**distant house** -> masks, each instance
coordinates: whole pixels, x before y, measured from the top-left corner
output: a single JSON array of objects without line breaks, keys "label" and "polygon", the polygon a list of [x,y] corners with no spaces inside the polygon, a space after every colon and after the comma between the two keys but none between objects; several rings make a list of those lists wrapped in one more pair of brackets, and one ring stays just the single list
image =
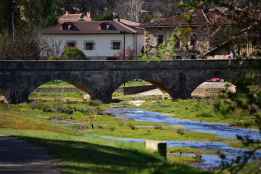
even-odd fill
[{"label": "distant house", "polygon": [[185,15],[180,15],[168,17],[163,17],[145,24],[144,23],[145,33],[145,50],[149,50],[151,54],[155,54],[157,48],[161,44],[167,40],[172,34],[177,32],[177,29],[187,30],[187,35],[185,39],[176,35],[176,58],[195,58],[200,57],[212,59],[224,59],[233,58],[235,54],[251,56],[251,55],[256,53],[260,44],[260,40],[258,44],[257,38],[260,38],[259,34],[251,34],[251,36],[248,34],[247,38],[239,40],[241,44],[240,48],[235,48],[235,39],[233,39],[233,35],[237,35],[238,29],[234,26],[234,22],[228,18],[225,13],[227,9],[223,8],[215,8],[211,9],[198,9],[191,13],[189,17]]},{"label": "distant house", "polygon": [[63,15],[59,17],[58,22],[60,24],[67,22],[71,22],[86,21],[88,22],[92,20],[91,17],[91,16],[90,12],[87,12],[85,16],[83,13],[69,13],[67,10],[66,13]]},{"label": "distant house", "polygon": [[207,17],[205,15],[203,10],[198,10],[192,14],[190,21],[189,21],[182,16],[163,17],[157,20],[144,24],[145,32],[145,49],[154,52],[157,47],[168,39],[171,35],[177,31],[177,29],[181,29],[188,30],[188,35],[186,40],[178,36],[176,38],[176,54],[178,58],[185,58],[183,57],[190,58],[195,56],[199,54],[197,53],[207,52],[209,47],[208,36],[209,32],[208,23]]},{"label": "distant house", "polygon": [[132,22],[127,20],[119,19],[111,21],[93,21],[88,13],[87,16],[81,14],[66,14],[59,18],[59,23],[55,26],[50,27],[46,29],[42,32],[42,37],[48,44],[50,49],[44,52],[45,56],[59,56],[63,54],[64,48],[69,47],[76,47],[83,51],[86,56],[91,59],[98,59],[102,60],[107,59],[132,59],[138,56],[142,50],[144,43],[144,32],[143,28],[141,28],[139,23]]}]

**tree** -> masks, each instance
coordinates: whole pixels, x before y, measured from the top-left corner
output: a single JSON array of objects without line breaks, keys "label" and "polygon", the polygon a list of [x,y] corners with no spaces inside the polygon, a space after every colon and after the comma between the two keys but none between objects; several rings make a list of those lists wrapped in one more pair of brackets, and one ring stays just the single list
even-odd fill
[{"label": "tree", "polygon": [[23,22],[27,24],[29,30],[32,30],[48,26],[56,23],[57,18],[61,12],[60,7],[61,9],[61,5],[59,5],[60,0],[20,0],[18,6],[19,4],[20,14],[20,19],[24,21]]},{"label": "tree", "polygon": [[[188,10],[190,9],[194,9],[201,8],[206,9],[209,7],[213,7],[217,6],[219,7],[223,7],[227,9],[225,13],[226,17],[231,20],[233,21],[233,25],[235,25],[240,28],[244,29],[253,30],[257,30],[261,28],[261,1],[259,0],[191,0],[190,2],[184,3],[182,7]],[[244,34],[243,32],[240,34]]]},{"label": "tree", "polygon": [[2,32],[7,31],[11,23],[11,12],[14,11],[16,15],[15,18],[15,23],[17,30],[17,31],[26,32],[35,30],[44,27],[51,25],[55,23],[57,18],[61,13],[61,0],[16,0],[16,4],[15,9],[12,5],[11,0],[1,0],[0,3],[0,32]]},{"label": "tree", "polygon": [[[235,82],[235,84],[237,87],[237,93],[232,93],[228,91],[224,91],[224,95],[220,96],[219,100],[217,102],[216,107],[218,111],[222,110],[228,113],[233,112],[237,112],[237,114],[240,109],[244,112],[248,112],[249,115],[253,116],[254,120],[254,124],[259,130],[261,134],[261,89],[259,85],[257,85],[258,78],[254,73],[250,73],[245,75],[245,77]],[[219,173],[224,173],[225,170],[227,174],[249,173],[254,174],[260,173],[260,167],[258,164],[250,166],[252,167],[248,169],[248,164],[253,158],[256,152],[261,149],[261,140],[255,140],[245,137],[238,135],[237,138],[241,141],[244,146],[250,150],[243,155],[239,155],[236,160],[231,163],[233,164],[223,165]],[[223,153],[222,158],[225,162],[226,157]]]},{"label": "tree", "polygon": [[0,3],[0,34],[4,32],[10,31],[11,19],[11,10],[12,12],[11,1],[9,0],[1,0]]},{"label": "tree", "polygon": [[143,6],[144,0],[121,0],[121,2],[117,3],[115,11],[117,11],[118,14],[119,12],[119,16],[123,18],[127,18],[134,21],[140,21],[141,13]]}]

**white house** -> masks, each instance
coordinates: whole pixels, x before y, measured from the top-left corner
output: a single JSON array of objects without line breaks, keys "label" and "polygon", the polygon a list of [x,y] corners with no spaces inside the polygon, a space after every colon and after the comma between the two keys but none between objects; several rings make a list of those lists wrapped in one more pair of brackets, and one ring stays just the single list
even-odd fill
[{"label": "white house", "polygon": [[[86,56],[91,59],[98,59],[102,60],[107,59],[123,59],[134,58],[138,56],[142,50],[144,45],[144,31],[138,23],[132,22],[127,20],[101,21],[93,21],[89,18],[87,19],[83,17],[77,21],[71,18],[71,23],[68,19],[67,22],[63,15],[63,20],[59,20],[60,23],[55,26],[50,27],[46,29],[42,32],[42,37],[48,44],[50,49],[44,53],[47,56],[58,56],[62,55],[65,47],[76,47],[83,51]],[[80,18],[80,15],[73,15]]]}]

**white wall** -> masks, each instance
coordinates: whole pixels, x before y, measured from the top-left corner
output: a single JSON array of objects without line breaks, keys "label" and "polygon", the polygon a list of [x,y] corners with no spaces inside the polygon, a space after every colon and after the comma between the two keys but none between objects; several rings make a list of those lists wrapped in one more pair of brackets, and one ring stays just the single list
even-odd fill
[{"label": "white wall", "polygon": [[137,37],[137,51],[138,57],[144,47],[145,42],[144,38],[144,34],[138,34]]},{"label": "white wall", "polygon": [[[111,57],[116,55],[120,52],[123,52],[124,42],[124,38],[123,34],[94,34],[92,35],[43,35],[42,38],[47,41],[49,46],[55,53],[55,55],[61,55],[65,46],[68,41],[76,41],[77,45],[77,48],[81,49],[86,55],[88,57],[96,58],[97,59],[101,59],[105,57]],[[128,48],[132,49],[136,52],[136,48],[137,50],[138,55],[139,54],[144,44],[144,38],[142,34],[138,36],[134,34],[126,34],[126,47],[124,48],[128,49]],[[86,50],[84,49],[86,41],[90,41],[95,43],[95,47],[94,50]],[[110,47],[112,46],[112,41],[121,41],[121,50],[114,50]]]}]

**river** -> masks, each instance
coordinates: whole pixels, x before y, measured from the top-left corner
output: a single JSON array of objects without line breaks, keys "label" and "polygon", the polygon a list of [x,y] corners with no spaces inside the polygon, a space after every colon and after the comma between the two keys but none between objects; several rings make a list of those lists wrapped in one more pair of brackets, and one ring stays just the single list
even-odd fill
[{"label": "river", "polygon": [[[251,129],[241,128],[232,127],[227,124],[220,124],[188,120],[184,119],[180,119],[159,113],[155,112],[145,111],[141,109],[114,108],[106,111],[106,113],[119,118],[124,119],[130,119],[138,121],[160,123],[164,123],[170,125],[181,126],[188,130],[196,132],[209,133],[219,136],[219,137],[232,139],[238,136],[242,136],[247,137],[254,140],[261,140],[261,135],[259,131]],[[225,154],[226,158],[225,162],[229,163],[236,159],[240,156],[245,155],[250,151],[246,149],[235,148],[221,142],[199,141],[184,141],[166,140],[168,147],[188,147],[200,149],[205,150],[214,150],[219,151]],[[222,162],[218,155],[214,154],[202,154],[202,158],[201,162],[195,165],[198,167],[206,169],[212,169],[220,166]],[[146,140],[142,139],[119,138],[117,137],[105,137],[103,138],[118,140],[118,141],[139,142],[143,142]],[[257,151],[254,158],[261,159],[261,151]],[[189,156],[194,155],[189,153],[183,153],[182,156]]]}]

